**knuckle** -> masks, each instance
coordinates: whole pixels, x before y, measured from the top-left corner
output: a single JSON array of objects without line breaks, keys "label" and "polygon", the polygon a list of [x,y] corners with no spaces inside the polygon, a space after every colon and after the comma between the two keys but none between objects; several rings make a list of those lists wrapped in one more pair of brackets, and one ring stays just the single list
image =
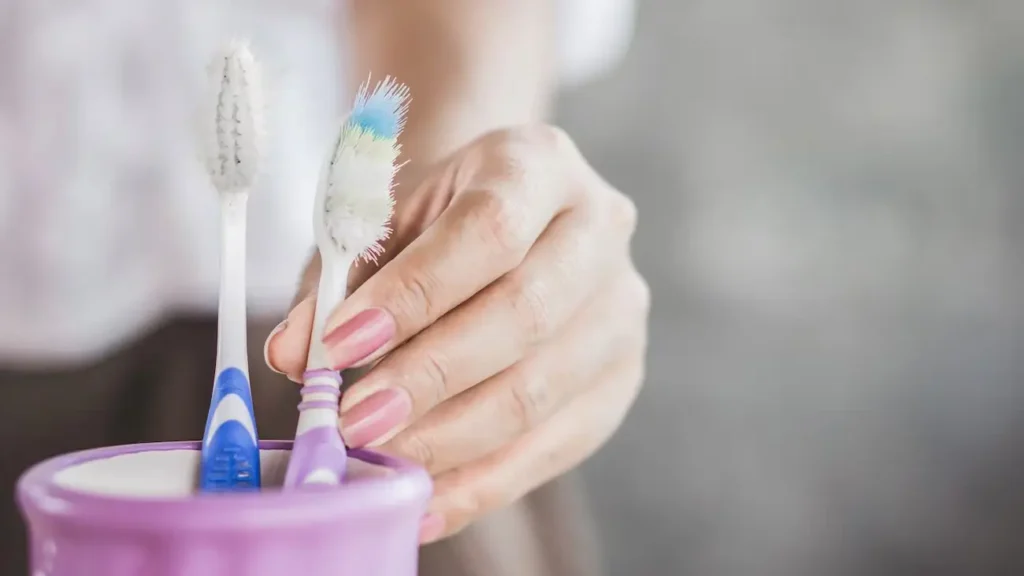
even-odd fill
[{"label": "knuckle", "polygon": [[495,482],[484,482],[475,491],[467,491],[464,501],[463,513],[467,519],[477,517],[502,508],[511,503],[511,497],[505,487]]},{"label": "knuckle", "polygon": [[501,159],[505,174],[521,178],[533,173],[537,167],[558,164],[552,159],[564,156],[578,156],[579,152],[572,139],[564,129],[553,125],[542,123],[520,125],[500,130],[492,134],[486,143],[496,153],[495,158]]},{"label": "knuckle", "polygon": [[615,200],[612,203],[613,216],[619,229],[625,231],[630,237],[635,232],[638,220],[638,210],[634,201],[628,196],[624,194],[616,192],[614,196]]},{"label": "knuckle", "polygon": [[547,388],[545,379],[535,374],[525,373],[517,379],[509,389],[509,405],[514,417],[520,424],[522,432],[532,429],[542,421],[548,413],[552,403],[552,397]]},{"label": "knuckle", "polygon": [[532,148],[548,151],[559,151],[566,152],[574,149],[573,141],[566,131],[558,126],[546,123],[533,123],[524,125],[511,129],[509,133],[509,138],[516,142],[522,143]]},{"label": "knuckle", "polygon": [[622,309],[630,311],[641,316],[646,316],[651,307],[652,295],[649,284],[632,263],[627,263],[624,271],[620,274],[615,282],[613,290],[613,298],[618,301]]},{"label": "knuckle", "polygon": [[528,174],[528,167],[534,163],[533,159],[537,154],[536,149],[533,144],[534,139],[526,127],[513,127],[499,130],[488,135],[481,142],[484,159],[483,172],[489,179],[514,183],[525,181]]},{"label": "knuckle", "polygon": [[567,151],[575,151],[574,141],[564,129],[558,126],[552,125],[544,125],[546,132],[546,137],[552,144],[555,149]]},{"label": "knuckle", "polygon": [[418,463],[428,470],[432,470],[436,461],[435,453],[429,442],[424,439],[422,435],[414,431],[408,431],[401,434],[391,441],[391,447],[394,452],[411,461]]},{"label": "knuckle", "polygon": [[528,217],[522,201],[511,194],[503,194],[501,190],[488,189],[479,193],[477,214],[477,229],[481,231],[482,240],[491,244],[499,255],[509,259],[509,265],[515,265],[522,261],[530,245],[528,226]]},{"label": "knuckle", "polygon": [[424,405],[417,408],[422,413],[439,404],[449,396],[450,376],[450,368],[449,363],[445,356],[435,350],[428,350],[423,353],[422,368],[423,376],[428,385],[422,388],[426,391],[423,400]]},{"label": "knuckle", "polygon": [[526,345],[545,339],[552,331],[552,313],[549,303],[549,297],[546,282],[515,276],[511,280],[512,284],[510,294],[512,313],[519,319]]},{"label": "knuckle", "polygon": [[441,312],[438,308],[435,300],[438,289],[438,284],[427,271],[419,270],[398,277],[393,295],[394,311],[396,318],[405,319],[414,319],[414,322],[424,323],[425,319],[436,318]]},{"label": "knuckle", "polygon": [[491,510],[490,506],[495,505],[495,496],[493,486],[494,480],[481,482],[478,475],[469,468],[462,466],[445,473],[438,481],[439,488],[435,488],[444,500],[449,522],[446,526],[451,530],[457,531],[474,520],[481,515]]}]

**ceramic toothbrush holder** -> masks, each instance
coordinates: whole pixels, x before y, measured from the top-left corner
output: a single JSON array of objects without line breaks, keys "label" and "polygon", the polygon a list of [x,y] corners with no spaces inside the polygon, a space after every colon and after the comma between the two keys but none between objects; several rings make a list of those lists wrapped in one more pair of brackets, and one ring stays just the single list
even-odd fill
[{"label": "ceramic toothbrush holder", "polygon": [[195,494],[200,454],[199,442],[176,442],[104,448],[63,455],[40,463],[26,472],[19,481],[17,497],[29,531],[31,576],[360,576],[415,576],[417,569],[419,526],[431,492],[431,482],[424,470],[366,450],[351,452],[347,479],[341,486],[284,492],[280,490],[291,442],[261,442],[261,465],[264,488],[260,493],[220,494]]}]

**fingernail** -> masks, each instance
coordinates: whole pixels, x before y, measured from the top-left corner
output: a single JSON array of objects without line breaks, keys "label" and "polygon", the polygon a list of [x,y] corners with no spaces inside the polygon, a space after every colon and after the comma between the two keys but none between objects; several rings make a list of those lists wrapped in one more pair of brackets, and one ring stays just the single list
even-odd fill
[{"label": "fingernail", "polygon": [[390,388],[375,392],[341,415],[341,433],[347,444],[353,447],[361,447],[366,446],[385,436],[409,417],[412,410],[412,403],[407,391]]},{"label": "fingernail", "polygon": [[272,371],[278,374],[284,374],[273,366],[270,361],[269,354],[269,350],[272,339],[286,328],[288,324],[288,320],[286,319],[273,328],[266,340],[264,345],[263,352],[265,363]]},{"label": "fingernail", "polygon": [[433,541],[440,537],[444,531],[445,524],[444,517],[439,514],[433,513],[429,513],[422,519],[420,529],[420,542],[425,544]]},{"label": "fingernail", "polygon": [[333,367],[338,370],[350,368],[375,352],[389,341],[395,335],[395,326],[393,318],[385,310],[378,308],[371,308],[361,312],[327,334],[323,340]]}]

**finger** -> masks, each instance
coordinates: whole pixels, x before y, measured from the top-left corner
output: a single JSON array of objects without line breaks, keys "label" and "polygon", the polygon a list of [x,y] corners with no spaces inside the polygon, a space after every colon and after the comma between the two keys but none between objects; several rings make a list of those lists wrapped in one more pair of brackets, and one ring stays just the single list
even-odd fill
[{"label": "finger", "polygon": [[[533,345],[547,338],[569,320],[602,281],[607,251],[601,236],[594,236],[601,229],[581,211],[571,211],[558,217],[530,252],[522,266],[491,285],[386,357],[359,382],[346,392],[341,404],[342,434],[353,447],[378,443],[446,400],[498,373],[522,359]],[[377,414],[384,405],[401,406],[401,410],[393,407],[385,418]]]},{"label": "finger", "polygon": [[316,301],[315,293],[300,301],[289,313],[285,321],[272,332],[265,343],[264,352],[266,364],[274,371],[284,374],[291,380],[295,382],[301,382],[302,375],[305,369]]},{"label": "finger", "polygon": [[[324,340],[334,367],[345,368],[367,363],[388,352],[521,263],[530,248],[555,216],[566,208],[571,196],[556,162],[536,161],[537,152],[510,154],[501,155],[502,167],[490,166],[474,174],[464,192],[460,192],[436,222],[343,302],[327,321],[328,332]],[[364,344],[371,336],[363,324],[372,317],[384,340],[371,352]]]},{"label": "finger", "polygon": [[580,464],[606,442],[619,425],[633,403],[639,390],[638,382],[643,378],[643,362],[632,360],[603,375],[594,389],[576,398],[560,412],[516,442],[478,461],[442,474],[434,480],[434,498],[430,504],[428,517],[434,526],[429,537],[436,540],[457,532],[482,515],[510,504],[536,488]]},{"label": "finger", "polygon": [[[385,254],[375,262],[361,262],[350,271],[348,282],[348,292],[357,288],[387,261],[388,256],[400,251],[434,221],[450,200],[450,195],[438,194],[434,189],[442,184],[438,179],[450,178],[451,170],[434,170],[436,176],[408,194],[402,192],[407,182],[415,181],[417,172],[406,168],[400,173],[396,187],[396,195],[401,196],[391,223],[395,231],[385,239]],[[294,380],[302,373],[308,350],[308,335],[311,328],[313,312],[310,307],[315,308],[315,299],[322,267],[320,252],[314,249],[309,262],[303,271],[289,317],[275,328],[267,338],[264,348],[264,360],[271,369],[287,375]],[[289,325],[293,328],[279,338]]]},{"label": "finger", "polygon": [[321,273],[322,267],[322,263],[320,254],[318,250],[314,250],[309,262],[302,274],[298,288],[291,304],[292,309],[301,302],[316,294]]},{"label": "finger", "polygon": [[[407,247],[436,221],[450,203],[454,187],[452,183],[454,168],[445,164],[452,164],[450,161],[429,172],[431,176],[424,180],[409,166],[403,168],[399,173],[399,179],[395,188],[395,212],[391,220],[391,233],[384,241],[382,254],[374,261],[369,262],[361,261],[352,267],[348,281],[348,294],[352,293],[381,268]],[[420,184],[413,187],[415,182],[421,180]]]},{"label": "finger", "polygon": [[[264,346],[264,359],[269,368],[298,382],[305,367],[317,291],[322,265],[319,250],[314,250],[309,262],[303,272],[288,318],[277,326],[268,337]],[[424,191],[413,193],[402,199],[392,223],[396,231],[387,238],[385,255],[397,252],[422,232],[424,226],[430,224],[443,209],[435,200],[427,196]],[[351,269],[348,282],[349,291],[356,289],[387,260],[379,258],[377,262],[360,263]]]},{"label": "finger", "polygon": [[443,403],[381,446],[383,451],[423,464],[433,475],[482,458],[507,445],[549,419],[576,397],[590,389],[610,367],[641,355],[643,323],[632,313],[608,313],[609,307],[622,301],[617,291],[608,291],[592,301],[568,327],[533,355],[505,371]]}]

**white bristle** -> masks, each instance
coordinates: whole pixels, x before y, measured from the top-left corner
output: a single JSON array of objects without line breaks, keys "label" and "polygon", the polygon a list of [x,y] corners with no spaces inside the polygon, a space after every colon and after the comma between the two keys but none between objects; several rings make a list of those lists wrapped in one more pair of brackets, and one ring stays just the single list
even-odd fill
[{"label": "white bristle", "polygon": [[366,142],[368,135],[346,133],[342,138],[335,157],[330,165],[324,200],[324,222],[328,234],[340,253],[350,259],[362,258],[374,260],[381,252],[381,243],[389,234],[389,224],[394,205],[391,187],[395,171],[394,160],[398,151],[372,154],[359,150],[360,145],[390,146],[389,142]]},{"label": "white bristle", "polygon": [[221,192],[248,191],[259,173],[265,135],[261,71],[246,43],[236,41],[230,43],[211,63],[208,69],[212,91],[210,105],[207,113],[213,116],[207,122],[207,140],[205,144],[205,164],[214,186]]},{"label": "white bristle", "polygon": [[[342,126],[331,155],[328,159],[321,185],[321,197],[323,202],[322,223],[326,235],[342,257],[351,261],[358,259],[375,260],[383,250],[381,244],[390,234],[389,225],[394,206],[392,189],[400,147],[396,138],[383,136],[360,122],[367,121],[357,110]],[[380,93],[372,103],[379,107],[369,112],[376,114],[370,120],[389,122],[400,131],[408,92],[394,88],[391,84],[381,84],[377,89]],[[368,97],[362,91],[357,102],[365,103]]]}]

